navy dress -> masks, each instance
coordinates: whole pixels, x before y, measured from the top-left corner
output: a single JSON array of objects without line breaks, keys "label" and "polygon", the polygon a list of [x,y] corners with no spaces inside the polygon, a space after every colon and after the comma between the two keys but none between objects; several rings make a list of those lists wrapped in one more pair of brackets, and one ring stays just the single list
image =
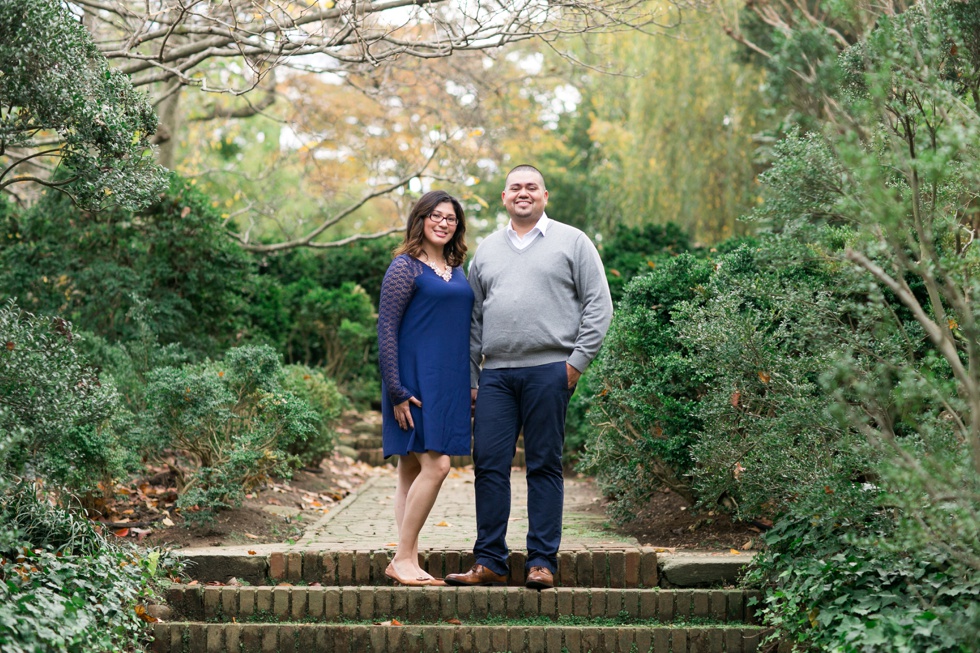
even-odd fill
[{"label": "navy dress", "polygon": [[[382,381],[383,447],[384,457],[431,451],[449,455],[469,455],[471,448],[469,350],[470,321],[474,297],[461,267],[455,268],[449,282],[445,281],[427,265],[403,253],[393,260],[383,280],[379,305],[378,331],[379,357]],[[413,395],[422,403],[422,408],[409,404],[415,428],[402,430],[394,418],[393,406],[405,401]]]}]

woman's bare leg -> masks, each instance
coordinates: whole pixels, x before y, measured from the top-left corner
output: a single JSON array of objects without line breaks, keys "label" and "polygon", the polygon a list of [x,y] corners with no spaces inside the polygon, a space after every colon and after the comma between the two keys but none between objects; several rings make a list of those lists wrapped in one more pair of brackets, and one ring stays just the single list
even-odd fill
[{"label": "woman's bare leg", "polygon": [[397,467],[397,477],[396,490],[394,502],[396,524],[399,534],[401,531],[401,527],[404,513],[406,498],[410,488],[421,470],[421,466],[418,458],[416,454],[412,452],[408,452],[405,456],[399,456]]},{"label": "woman's bare leg", "polygon": [[[430,578],[431,576],[420,567],[418,560],[418,540],[421,529],[429,515],[450,468],[449,456],[435,452],[429,451],[422,454],[414,454],[420,468],[407,490],[399,517],[398,496],[396,491],[396,520],[399,524],[399,538],[398,549],[392,562],[396,572],[403,577],[415,577]],[[412,576],[402,573],[411,569]],[[399,489],[402,483],[402,477],[399,473]],[[399,462],[400,468],[405,456]]]}]

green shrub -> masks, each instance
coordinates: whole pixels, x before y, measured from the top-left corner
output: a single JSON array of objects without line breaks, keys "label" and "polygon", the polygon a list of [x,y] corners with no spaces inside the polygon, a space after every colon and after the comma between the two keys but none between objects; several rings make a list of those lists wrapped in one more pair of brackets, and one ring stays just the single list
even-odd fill
[{"label": "green shrub", "polygon": [[303,248],[262,256],[259,260],[261,275],[276,279],[283,287],[308,279],[321,288],[337,288],[350,281],[361,286],[374,304],[379,299],[382,280],[391,261],[393,251],[400,242],[400,237],[390,236],[384,238],[360,241],[343,246],[316,250]]},{"label": "green shrub", "polygon": [[18,431],[23,435],[7,449],[3,459],[3,467],[7,473],[42,477],[80,493],[93,492],[100,482],[112,476],[119,468],[119,449],[108,423],[118,408],[118,396],[111,384],[100,379],[79,353],[72,324],[61,318],[37,316],[23,311],[11,300],[0,308],[0,409],[0,429],[6,432]]},{"label": "green shrub", "polygon": [[836,497],[836,501],[796,507],[765,535],[766,548],[757,558],[746,582],[762,586],[764,593],[758,608],[764,623],[778,629],[779,637],[796,645],[795,650],[907,653],[963,652],[973,650],[977,629],[980,624],[980,577],[939,546],[905,549],[893,515],[877,507],[884,496],[870,485]]},{"label": "green shrub", "polygon": [[302,365],[287,365],[284,369],[283,387],[298,398],[304,400],[318,417],[319,427],[317,433],[305,439],[292,442],[287,448],[287,453],[297,457],[306,467],[317,467],[324,458],[332,453],[337,439],[336,427],[344,410],[348,405],[348,401],[340,392],[336,383],[321,372]]},{"label": "green shrub", "polygon": [[148,430],[156,439],[149,445],[159,452],[171,450],[179,453],[178,478],[179,506],[187,509],[185,516],[210,518],[215,510],[240,503],[244,493],[271,475],[288,475],[290,466],[286,449],[296,442],[318,437],[318,417],[308,404],[283,388],[281,364],[277,353],[269,346],[242,346],[228,351],[222,361],[155,369],[148,374]]},{"label": "green shrub", "polygon": [[681,301],[703,297],[714,264],[684,253],[630,282],[618,307],[601,351],[589,372],[595,377],[596,394],[588,418],[595,431],[587,445],[581,468],[595,475],[604,491],[616,498],[615,510],[623,517],[634,514],[650,494],[665,484],[686,497],[692,498],[689,475],[693,464],[689,449],[700,423],[696,413],[697,403],[711,372],[700,365],[680,339],[677,327],[672,323],[671,310]]},{"label": "green shrub", "polygon": [[334,288],[317,287],[311,279],[288,285],[285,292],[291,309],[292,327],[286,341],[286,358],[290,361],[323,368],[325,374],[341,385],[352,399],[359,403],[375,400],[380,396],[380,387],[376,346],[376,316],[373,304],[363,288],[351,281]]},{"label": "green shrub", "polygon": [[83,331],[91,332],[115,343],[137,339],[140,324],[130,319],[130,309],[141,303],[149,325],[162,343],[178,343],[199,355],[215,355],[249,332],[243,304],[252,276],[252,260],[225,234],[220,216],[205,197],[184,180],[172,174],[168,190],[158,195],[152,205],[136,213],[116,208],[95,214],[79,210],[63,195],[53,191],[44,195],[35,205],[11,217],[4,226],[4,237],[0,241],[0,290],[6,297],[16,296],[29,311],[62,315]]},{"label": "green shrub", "polygon": [[12,653],[47,651],[86,653],[90,651],[132,651],[148,638],[147,625],[138,612],[146,603],[160,600],[166,577],[180,573],[183,564],[167,551],[156,550],[142,551],[131,545],[119,545],[108,541],[83,517],[38,498],[40,487],[25,483],[18,486],[0,488],[0,521],[10,539],[0,540],[0,649]]},{"label": "green shrub", "polygon": [[628,287],[593,371],[601,381],[588,415],[597,435],[587,443],[583,468],[595,474],[606,492],[617,499],[616,514],[628,518],[656,490],[666,485],[690,500],[713,506],[719,501],[745,517],[776,517],[803,494],[835,491],[871,474],[875,458],[859,431],[842,423],[834,409],[837,399],[822,383],[822,376],[854,350],[852,370],[866,370],[871,361],[895,353],[896,342],[881,337],[882,324],[914,334],[918,331],[914,323],[894,323],[899,313],[886,303],[869,309],[868,287],[828,256],[827,250],[846,239],[837,229],[819,232],[824,240],[807,245],[791,237],[770,237],[738,247],[709,263],[684,254],[635,279]]},{"label": "green shrub", "polygon": [[708,286],[709,300],[676,306],[673,315],[683,343],[712,374],[696,409],[701,424],[689,450],[695,463],[693,488],[699,501],[711,506],[720,501],[736,508],[741,517],[776,517],[804,495],[833,492],[870,473],[874,459],[861,432],[841,423],[833,413],[833,397],[821,386],[820,377],[854,342],[869,346],[868,356],[883,351],[867,334],[881,323],[861,319],[847,311],[850,293],[862,296],[854,287],[854,274],[844,272],[812,248],[789,238],[768,238],[757,247],[743,247],[721,258]]},{"label": "green shrub", "polygon": [[674,223],[662,225],[647,224],[637,227],[632,227],[620,224],[615,227],[609,239],[601,244],[601,252],[612,297],[615,303],[620,300],[628,283],[635,276],[648,272],[670,257],[691,251],[690,236]]}]

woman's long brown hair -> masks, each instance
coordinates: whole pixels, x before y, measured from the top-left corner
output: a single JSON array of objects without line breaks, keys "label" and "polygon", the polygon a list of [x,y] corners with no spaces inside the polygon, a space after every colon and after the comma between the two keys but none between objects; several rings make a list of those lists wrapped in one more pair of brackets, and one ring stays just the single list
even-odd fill
[{"label": "woman's long brown hair", "polygon": [[444,247],[444,254],[447,264],[451,267],[461,266],[465,261],[467,249],[465,242],[465,215],[461,203],[455,198],[444,191],[439,190],[426,193],[417,201],[410,212],[403,242],[394,251],[394,257],[405,253],[415,258],[421,258],[424,253],[423,245],[424,241],[424,222],[436,207],[443,202],[451,202],[457,221],[456,229],[451,239]]}]

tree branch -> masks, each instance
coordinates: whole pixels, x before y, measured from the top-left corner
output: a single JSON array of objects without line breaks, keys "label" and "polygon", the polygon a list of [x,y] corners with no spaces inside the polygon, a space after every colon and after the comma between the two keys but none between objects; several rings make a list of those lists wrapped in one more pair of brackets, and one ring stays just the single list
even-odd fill
[{"label": "tree branch", "polygon": [[[325,220],[316,228],[304,236],[300,238],[285,242],[272,244],[251,244],[247,234],[243,235],[233,234],[233,236],[246,250],[254,252],[270,252],[281,251],[303,246],[318,247],[328,247],[332,245],[314,243],[314,239],[330,227],[335,225],[366,204],[370,200],[387,194],[406,185],[414,178],[418,177],[430,164],[441,147],[437,145],[431,154],[421,166],[416,170],[403,177],[394,183],[366,194],[352,204]],[[404,228],[400,226],[392,229],[387,232],[364,236],[364,238],[379,237]],[[353,242],[363,238],[357,237],[351,237]]]}]

